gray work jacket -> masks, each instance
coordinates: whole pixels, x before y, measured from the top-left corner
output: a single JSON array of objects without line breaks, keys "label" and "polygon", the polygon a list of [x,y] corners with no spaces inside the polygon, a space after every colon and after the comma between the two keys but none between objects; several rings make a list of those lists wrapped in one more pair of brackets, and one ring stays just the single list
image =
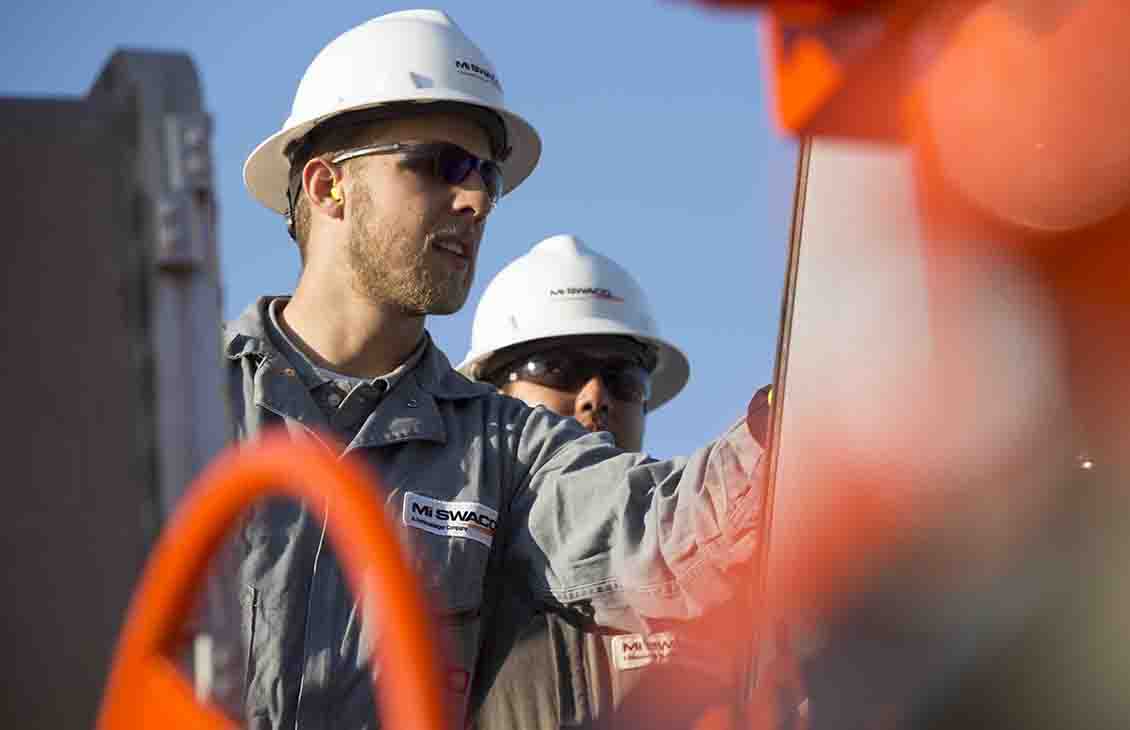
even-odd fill
[{"label": "gray work jacket", "polygon": [[[731,711],[745,703],[744,693],[753,650],[753,593],[751,589],[696,622],[650,621],[648,633],[620,633],[586,626],[547,608],[517,585],[504,594],[494,620],[502,627],[518,627],[508,651],[493,652],[503,657],[501,668],[480,667],[487,696],[477,704],[473,723],[476,730],[557,730],[561,728],[596,729],[619,727],[664,729],[691,728],[707,708],[722,705]],[[767,445],[769,413],[768,386],[753,396],[747,417],[747,427],[761,446]],[[494,632],[498,642],[506,642],[510,633]],[[760,464],[758,479],[763,479],[764,462]]]},{"label": "gray work jacket", "polygon": [[[516,588],[505,593],[498,615],[501,626],[512,626],[518,629],[498,671],[479,665],[487,697],[474,707],[473,727],[477,730],[536,730],[628,728],[648,728],[652,730],[688,730],[710,707],[723,706],[731,712],[741,700],[753,617],[750,600],[735,600],[694,622],[650,620],[647,632],[625,633],[583,625],[553,610],[533,603]],[[508,642],[508,631],[493,633],[499,642]]]},{"label": "gray work jacket", "polygon": [[[762,491],[752,476],[763,453],[742,422],[692,456],[663,462],[615,448],[609,435],[588,433],[575,421],[523,403],[461,377],[431,342],[420,362],[383,397],[346,450],[368,460],[382,479],[388,513],[399,525],[407,553],[432,601],[448,652],[446,675],[452,706],[465,715],[476,685],[490,684],[489,669],[502,665],[499,653],[519,627],[503,627],[494,620],[499,600],[509,586],[519,585],[538,601],[587,622],[629,632],[646,630],[648,618],[691,619],[732,598],[736,589],[726,570],[753,557],[757,543]],[[254,728],[376,728],[369,678],[372,671],[364,648],[374,627],[363,626],[321,525],[301,505],[271,501],[256,507],[243,524],[237,542],[246,651],[245,706],[247,726]],[[329,429],[323,413],[269,339],[263,326],[268,298],[262,298],[224,329],[229,395],[237,439],[250,438],[266,427],[279,426],[305,438]],[[478,665],[488,670],[476,680]]]}]

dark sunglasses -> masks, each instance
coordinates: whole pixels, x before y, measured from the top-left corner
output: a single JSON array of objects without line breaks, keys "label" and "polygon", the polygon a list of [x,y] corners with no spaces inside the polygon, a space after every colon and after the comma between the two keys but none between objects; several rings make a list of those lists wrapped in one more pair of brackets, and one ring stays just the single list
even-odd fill
[{"label": "dark sunglasses", "polygon": [[503,184],[501,168],[496,162],[479,158],[456,144],[444,142],[422,143],[393,143],[365,146],[342,152],[330,159],[335,164],[366,155],[373,155],[401,153],[405,156],[404,165],[410,168],[421,169],[450,185],[460,185],[474,172],[478,172],[494,205],[501,196]]},{"label": "dark sunglasses", "polygon": [[637,362],[620,358],[609,359],[595,358],[577,352],[558,350],[524,357],[499,369],[494,377],[486,379],[498,387],[506,383],[520,381],[530,382],[557,390],[572,392],[578,391],[595,376],[599,375],[611,395],[619,401],[645,404],[651,396],[650,372]]}]

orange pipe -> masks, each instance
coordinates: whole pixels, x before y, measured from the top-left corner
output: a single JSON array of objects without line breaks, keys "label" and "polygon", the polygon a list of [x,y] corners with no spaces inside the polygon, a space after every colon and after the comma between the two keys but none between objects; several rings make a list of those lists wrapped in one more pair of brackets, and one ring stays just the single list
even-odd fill
[{"label": "orange pipe", "polygon": [[383,493],[362,466],[348,458],[340,461],[314,440],[298,441],[281,432],[225,452],[198,478],[160,538],[133,599],[106,690],[97,727],[101,730],[126,730],[158,726],[174,730],[238,727],[215,707],[196,702],[191,688],[168,658],[177,645],[178,637],[214,554],[243,510],[263,497],[283,495],[302,500],[314,515],[327,522],[328,534],[351,587],[363,607],[366,619],[393,629],[378,632],[380,660],[385,667],[379,684],[374,680],[374,696],[379,696],[385,727],[437,730],[450,726],[440,694],[439,654],[431,641],[429,610],[413,574],[402,557],[401,547],[384,514],[378,495]]}]

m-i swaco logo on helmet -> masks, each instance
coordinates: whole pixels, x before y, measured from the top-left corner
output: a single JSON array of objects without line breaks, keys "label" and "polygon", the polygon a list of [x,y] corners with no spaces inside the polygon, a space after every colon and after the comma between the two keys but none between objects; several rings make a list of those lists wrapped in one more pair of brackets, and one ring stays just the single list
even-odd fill
[{"label": "m-i swaco logo on helmet", "polygon": [[501,85],[496,75],[489,69],[468,61],[457,59],[454,64],[459,72],[490,83],[501,92]]},{"label": "m-i swaco logo on helmet", "polygon": [[617,302],[624,302],[622,298],[615,295],[608,289],[604,288],[590,287],[564,287],[549,290],[549,295],[551,299],[570,299],[593,298]]}]

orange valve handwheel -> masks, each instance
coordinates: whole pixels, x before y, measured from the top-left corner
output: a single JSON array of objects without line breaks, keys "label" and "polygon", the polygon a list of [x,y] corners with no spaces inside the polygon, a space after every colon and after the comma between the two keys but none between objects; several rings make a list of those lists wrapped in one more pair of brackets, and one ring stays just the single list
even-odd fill
[{"label": "orange valve handwheel", "polygon": [[198,701],[170,657],[212,556],[244,509],[266,496],[289,496],[303,501],[316,516],[327,521],[327,530],[349,582],[364,611],[366,620],[396,629],[380,632],[381,683],[374,686],[386,727],[438,730],[449,726],[440,694],[441,678],[439,656],[429,637],[429,610],[383,512],[376,483],[358,462],[339,460],[314,440],[300,441],[280,432],[227,451],[199,477],[156,545],[131,604],[101,708],[97,728],[107,730],[161,727],[173,730],[236,728],[236,724],[217,708]]}]

